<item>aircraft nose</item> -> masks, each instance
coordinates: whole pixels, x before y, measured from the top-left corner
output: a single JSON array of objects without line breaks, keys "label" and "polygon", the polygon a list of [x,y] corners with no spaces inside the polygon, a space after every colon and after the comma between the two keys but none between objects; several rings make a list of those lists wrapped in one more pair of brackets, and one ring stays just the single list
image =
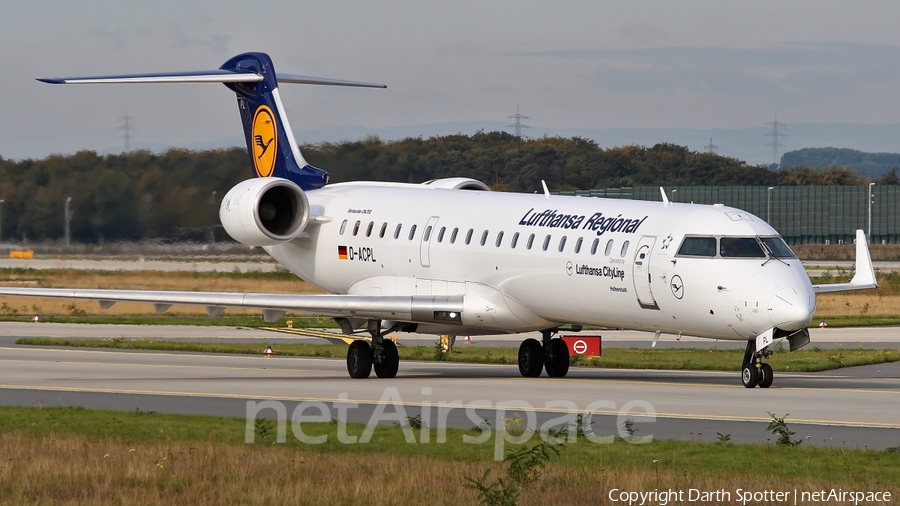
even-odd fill
[{"label": "aircraft nose", "polygon": [[770,318],[776,328],[788,331],[795,331],[804,328],[812,319],[816,310],[815,295],[811,290],[805,290],[799,287],[792,287],[782,289],[775,293],[769,301]]}]

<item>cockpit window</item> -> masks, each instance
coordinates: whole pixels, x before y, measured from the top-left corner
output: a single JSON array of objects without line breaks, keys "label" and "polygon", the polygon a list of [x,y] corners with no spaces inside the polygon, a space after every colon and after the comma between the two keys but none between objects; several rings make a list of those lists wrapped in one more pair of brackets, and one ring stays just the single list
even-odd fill
[{"label": "cockpit window", "polygon": [[677,255],[712,257],[716,257],[716,239],[713,237],[686,237],[678,251]]},{"label": "cockpit window", "polygon": [[781,237],[765,237],[760,238],[773,257],[778,258],[793,258],[796,256]]},{"label": "cockpit window", "polygon": [[723,258],[765,258],[766,255],[756,238],[752,237],[722,237],[720,240],[720,253]]}]

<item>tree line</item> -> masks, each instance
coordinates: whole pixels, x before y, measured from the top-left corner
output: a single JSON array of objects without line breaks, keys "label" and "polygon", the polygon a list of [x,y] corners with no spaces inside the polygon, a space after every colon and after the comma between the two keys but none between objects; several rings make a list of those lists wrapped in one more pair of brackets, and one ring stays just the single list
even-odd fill
[{"label": "tree line", "polygon": [[806,148],[784,153],[781,158],[781,167],[808,167],[821,168],[834,166],[841,167],[851,167],[857,172],[865,177],[877,178],[896,167],[900,166],[900,153],[869,153],[851,149],[827,147],[825,148]]},{"label": "tree line", "polygon": [[[776,171],[715,154],[691,151],[685,147],[664,143],[650,147],[632,146],[604,149],[589,139],[549,137],[523,140],[504,132],[480,132],[473,135],[458,135],[385,141],[373,137],[358,141],[300,146],[309,163],[328,171],[333,182],[356,180],[395,181],[417,183],[444,177],[468,177],[479,179],[498,191],[531,192],[539,190],[544,179],[552,191],[633,186],[710,185],[766,186],[781,185],[864,185],[870,182],[851,169],[836,167],[817,169],[794,167]],[[71,241],[89,243],[118,240],[166,239],[207,241],[226,237],[218,222],[218,206],[227,190],[253,174],[245,148],[203,151],[174,149],[161,153],[142,151],[103,156],[87,151],[35,160],[0,160],[0,237],[4,240],[61,240],[65,233],[65,200],[71,196],[69,229]],[[875,181],[881,184],[899,184],[896,168]]]}]

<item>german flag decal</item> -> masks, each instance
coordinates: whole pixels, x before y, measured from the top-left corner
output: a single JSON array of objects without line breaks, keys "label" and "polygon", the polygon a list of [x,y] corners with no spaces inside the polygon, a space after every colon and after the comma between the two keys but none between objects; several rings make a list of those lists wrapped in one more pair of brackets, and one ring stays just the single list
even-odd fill
[{"label": "german flag decal", "polygon": [[347,260],[348,258],[347,246],[338,246],[338,253],[339,259],[343,260]]}]

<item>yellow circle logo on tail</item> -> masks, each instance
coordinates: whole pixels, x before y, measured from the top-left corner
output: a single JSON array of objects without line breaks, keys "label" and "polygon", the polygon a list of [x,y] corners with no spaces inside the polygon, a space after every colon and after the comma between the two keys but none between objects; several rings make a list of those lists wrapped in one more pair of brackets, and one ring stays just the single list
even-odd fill
[{"label": "yellow circle logo on tail", "polygon": [[257,176],[262,177],[267,177],[271,176],[274,170],[277,153],[277,129],[274,116],[270,108],[265,105],[260,105],[253,116],[251,136],[253,161]]}]

